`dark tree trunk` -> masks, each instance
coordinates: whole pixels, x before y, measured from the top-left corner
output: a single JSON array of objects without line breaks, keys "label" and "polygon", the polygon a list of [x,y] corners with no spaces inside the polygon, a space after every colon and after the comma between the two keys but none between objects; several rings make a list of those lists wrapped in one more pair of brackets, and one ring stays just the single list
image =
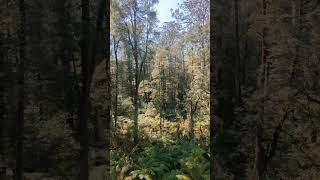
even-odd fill
[{"label": "dark tree trunk", "polygon": [[16,180],[22,180],[23,178],[23,147],[24,125],[24,76],[25,50],[26,40],[25,33],[26,19],[25,4],[24,0],[19,0],[19,12],[20,16],[19,35],[18,34],[19,42],[19,54],[18,75],[18,101],[17,108],[18,106],[17,121],[17,134],[16,155],[16,172],[15,176]]},{"label": "dark tree trunk", "polygon": [[[110,138],[111,134],[111,96],[111,82],[110,63],[110,54],[109,50],[107,50],[106,64],[106,68],[107,86],[107,96],[106,103],[107,101],[106,118],[106,124],[107,138],[106,136],[107,156],[106,160],[107,166],[107,170],[106,168],[107,173],[107,177],[110,178],[110,148],[111,142]],[[109,33],[109,22],[108,24],[108,30],[107,30]],[[107,41],[109,38],[110,37],[107,37]],[[108,22],[110,21],[108,19],[107,23]],[[106,48],[108,49],[110,48]],[[108,17],[109,19],[109,16]]]},{"label": "dark tree trunk", "polygon": [[[106,102],[107,100],[106,119],[106,132],[107,130],[106,143],[107,150],[106,155],[107,153],[106,161],[107,167],[106,169],[107,179],[110,179],[111,175],[110,174],[110,160],[111,160],[110,156],[111,142],[110,138],[111,134],[111,109],[111,81],[110,62],[110,49],[108,45],[106,47],[106,69],[107,89],[107,97]],[[106,34],[108,34],[110,33],[110,1],[108,1],[106,5]],[[110,36],[107,35],[105,40],[106,42],[110,42]]]},{"label": "dark tree trunk", "polygon": [[[82,82],[82,90],[80,99],[79,110],[79,124],[80,146],[80,167],[79,180],[88,180],[89,176],[89,167],[88,162],[89,144],[88,129],[89,113],[90,115],[89,106],[90,100],[89,98],[92,79],[95,68],[97,49],[98,49],[99,39],[102,38],[104,18],[106,14],[107,2],[104,0],[99,1],[99,8],[97,17],[96,30],[94,36],[93,43],[90,39],[90,17],[89,0],[82,0],[81,3],[82,14],[82,18],[81,51],[81,60]],[[108,98],[108,107],[111,106],[111,99]],[[110,116],[110,109],[107,109],[108,116]],[[110,88],[108,88],[106,93],[110,93]],[[107,85],[109,80],[107,74]]]},{"label": "dark tree trunk", "polygon": [[[294,59],[292,65],[292,70],[289,83],[290,83],[291,86],[296,87],[300,87],[302,86],[301,77],[303,77],[303,73],[300,73],[301,66],[300,68],[299,66],[300,62],[301,50],[301,44],[303,44],[302,40],[302,36],[303,24],[304,23],[303,18],[304,10],[303,12],[304,6],[304,2],[303,0],[295,1],[293,0],[292,3],[292,15],[293,17],[292,22],[294,31],[298,42],[297,43],[295,47]],[[297,5],[298,2],[298,7]]]},{"label": "dark tree trunk", "polygon": [[137,28],[137,11],[136,13],[137,7],[137,3],[135,0],[134,5],[135,6],[134,15],[133,33],[134,39],[134,49],[133,47],[134,52],[135,70],[135,76],[134,95],[133,99],[134,111],[134,129],[133,133],[134,139],[134,143],[137,144],[138,142],[138,124],[139,106],[139,93],[138,93],[140,81],[139,72],[138,50]]},{"label": "dark tree trunk", "polygon": [[[4,83],[0,83],[0,155],[2,155],[3,146],[4,142],[3,143],[4,137],[4,133],[5,117],[6,106],[4,100],[5,87]],[[4,69],[5,63],[5,53],[3,45],[4,38],[1,32],[0,33],[0,80],[1,82],[5,82],[5,73]]]},{"label": "dark tree trunk", "polygon": [[193,103],[191,100],[189,107],[189,115],[188,120],[189,118],[189,137],[192,138],[194,137],[194,112],[193,107]]},{"label": "dark tree trunk", "polygon": [[64,95],[65,112],[67,113],[66,122],[69,126],[69,127],[73,129],[74,127],[74,122],[73,118],[74,110],[74,94],[72,90],[72,78],[70,69],[70,65],[71,55],[70,48],[67,42],[71,40],[71,36],[69,30],[68,30],[66,6],[67,4],[65,0],[58,0],[57,3],[59,26],[60,43],[59,58],[62,63],[63,69],[64,78],[63,81]]},{"label": "dark tree trunk", "polygon": [[81,0],[82,17],[82,21],[81,46],[81,63],[82,81],[81,94],[79,108],[79,125],[80,157],[80,164],[79,175],[78,180],[88,180],[89,176],[88,156],[89,148],[88,129],[89,107],[89,95],[90,91],[89,76],[89,54],[90,32],[89,28],[90,24],[89,1],[90,0]]},{"label": "dark tree trunk", "polygon": [[119,40],[117,41],[113,35],[113,38],[114,52],[116,65],[115,74],[116,74],[115,81],[115,88],[114,111],[114,124],[116,128],[118,117],[118,90],[119,92],[118,88],[118,84],[119,69],[118,50]]},{"label": "dark tree trunk", "polygon": [[[40,100],[38,104],[39,110],[39,120],[42,121],[44,120],[44,116],[43,107],[41,100]],[[38,77],[39,84],[38,89],[39,87],[39,93],[41,97],[42,89],[43,85],[42,87],[41,77],[41,73],[39,71],[37,74],[37,79]]]},{"label": "dark tree trunk", "polygon": [[264,171],[265,167],[263,166],[265,165],[264,160],[265,160],[264,157],[265,157],[264,150],[262,142],[262,134],[263,134],[261,125],[259,124],[256,129],[256,133],[255,148],[255,157],[254,168],[253,173],[252,180],[261,180],[263,179]]},{"label": "dark tree trunk", "polygon": [[[259,114],[260,118],[257,123],[255,137],[256,135],[255,152],[255,158],[253,170],[252,180],[259,180],[263,179],[265,172],[265,157],[263,144],[262,140],[263,134],[263,126],[265,119],[265,103],[267,95],[268,81],[269,70],[268,57],[267,34],[268,30],[266,26],[267,25],[263,25],[262,30],[261,54],[261,62],[260,69],[261,67],[261,72],[259,76],[259,87],[261,101],[261,105],[259,110]],[[266,19],[267,11],[267,0],[262,0],[262,14]]]},{"label": "dark tree trunk", "polygon": [[[135,80],[134,99],[133,97],[134,103],[133,101],[134,107],[134,143],[137,144],[138,142],[138,123],[139,107],[139,93],[138,95],[139,81],[138,83],[139,79],[138,70],[136,70],[135,73]],[[138,63],[136,60],[136,69],[138,69]]]},{"label": "dark tree trunk", "polygon": [[214,1],[210,1],[210,51],[210,163],[210,180],[216,180],[215,176],[216,172],[215,171],[216,167],[213,165],[215,161],[214,152],[215,141],[216,133],[216,125],[214,117],[214,110],[213,106],[215,102],[214,95],[214,83],[215,79],[214,66],[215,60],[214,55],[214,51],[216,51],[217,47],[217,41],[214,41],[214,36],[217,32],[212,29],[212,25],[214,22],[215,15],[213,14],[215,13],[214,8],[214,2],[217,3]]},{"label": "dark tree trunk", "polygon": [[[269,73],[268,53],[267,37],[268,29],[266,26],[267,25],[263,25],[262,31],[262,35],[261,54],[261,64],[262,74],[260,75],[261,83],[260,85],[261,95],[264,99],[265,98],[267,94],[268,79]],[[262,12],[264,17],[266,18],[267,12],[267,0],[262,0]]]},{"label": "dark tree trunk", "polygon": [[235,54],[234,73],[234,92],[235,102],[238,106],[241,102],[241,93],[240,76],[240,70],[241,66],[240,61],[240,48],[239,29],[239,9],[238,4],[239,6],[238,0],[234,0],[234,14],[235,32]]}]

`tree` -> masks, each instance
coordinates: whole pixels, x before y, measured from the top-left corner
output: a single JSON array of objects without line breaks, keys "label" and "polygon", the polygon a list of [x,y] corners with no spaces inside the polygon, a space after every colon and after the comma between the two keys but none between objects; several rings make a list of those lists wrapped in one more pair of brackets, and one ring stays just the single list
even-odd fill
[{"label": "tree", "polygon": [[79,123],[80,145],[80,166],[79,179],[87,180],[89,177],[88,155],[89,151],[88,126],[89,112],[89,105],[90,101],[89,98],[92,79],[95,67],[96,59],[96,53],[98,41],[101,36],[106,9],[106,1],[102,0],[100,1],[99,6],[95,35],[93,39],[94,41],[90,41],[92,35],[90,32],[90,21],[89,0],[81,0],[82,18],[82,23],[81,30],[82,28],[80,47],[81,45],[81,61],[82,83],[82,88],[80,100],[79,111]]},{"label": "tree", "polygon": [[143,1],[133,0],[125,2],[119,1],[117,7],[120,13],[124,28],[127,34],[127,40],[130,47],[130,51],[132,51],[134,66],[134,86],[133,97],[134,113],[133,117],[134,121],[134,142],[138,144],[138,127],[139,105],[139,86],[142,80],[142,76],[144,65],[147,59],[150,52],[150,46],[151,36],[156,25],[156,13],[154,9],[155,4],[159,1],[155,0],[149,2]]},{"label": "tree", "polygon": [[26,59],[25,56],[25,52],[26,38],[25,34],[26,20],[26,15],[25,4],[24,0],[20,0],[19,3],[20,24],[19,25],[19,55],[18,78],[19,88],[18,97],[18,101],[17,108],[18,106],[17,125],[17,130],[16,159],[16,172],[15,176],[16,180],[22,180],[23,178],[23,150],[24,128],[24,102],[25,104],[24,89],[25,85],[24,84],[24,64]]},{"label": "tree", "polygon": [[[311,177],[306,175],[314,170],[306,172],[302,169],[306,167],[317,169],[317,163],[310,161],[310,154],[301,149],[311,146],[316,149],[315,145],[310,145],[317,139],[313,128],[315,124],[313,118],[316,113],[312,109],[318,109],[319,105],[312,103],[310,93],[314,97],[319,96],[312,89],[318,87],[313,79],[316,75],[312,73],[319,66],[314,66],[315,55],[311,52],[316,43],[309,41],[311,37],[317,39],[315,33],[311,33],[311,29],[317,26],[314,21],[319,14],[313,10],[320,8],[315,1],[292,1],[288,3],[284,1],[265,0],[261,1],[253,0],[249,1],[238,1],[233,4],[216,2],[216,7],[214,20],[215,26],[214,33],[215,37],[214,55],[215,59],[212,70],[216,78],[212,86],[213,92],[211,96],[213,105],[213,115],[224,116],[211,120],[223,119],[223,132],[219,131],[220,127],[213,126],[215,133],[214,145],[216,174],[226,178],[230,172],[240,179],[263,179],[267,177],[274,179]],[[238,78],[241,77],[241,104],[234,103],[235,97],[233,81],[230,77]],[[233,61],[238,57],[233,57],[231,52],[235,52],[238,45],[241,62],[240,75],[233,70]],[[239,40],[228,38],[232,36],[236,38],[237,28],[229,19],[231,15],[238,19],[238,26]],[[238,9],[238,17],[234,14],[224,12],[231,8]],[[303,27],[299,33],[301,19]],[[313,63],[314,69],[309,65]],[[240,4],[235,8],[236,3]],[[295,166],[296,162],[300,165]]]},{"label": "tree", "polygon": [[234,0],[234,15],[235,23],[234,21],[235,27],[235,55],[234,72],[235,70],[234,77],[234,84],[235,98],[236,104],[239,104],[241,101],[241,89],[240,78],[241,80],[240,73],[241,64],[240,55],[240,49],[239,28],[239,4],[238,0]]},{"label": "tree", "polygon": [[[63,81],[64,96],[65,112],[67,113],[66,122],[70,127],[74,129],[74,120],[75,100],[74,96],[73,87],[75,84],[74,82],[76,77],[72,76],[71,71],[70,62],[72,59],[72,48],[73,44],[72,42],[73,40],[72,35],[68,26],[69,25],[68,20],[70,23],[70,17],[68,17],[69,12],[68,11],[67,7],[70,6],[70,1],[68,4],[67,1],[62,0],[58,0],[57,2],[56,0],[57,13],[59,38],[60,38],[58,57],[61,62],[62,62],[63,76],[64,76]],[[78,89],[74,90],[78,91]]]},{"label": "tree", "polygon": [[186,47],[187,55],[187,67],[188,79],[189,83],[187,95],[188,99],[188,108],[189,126],[191,138],[193,136],[194,116],[196,112],[200,107],[205,109],[203,115],[209,115],[209,78],[205,78],[209,76],[209,45],[209,1],[197,1],[187,0],[180,5],[180,9],[176,10],[173,14],[177,20],[177,22],[182,24],[182,27],[186,30],[184,34],[185,41],[187,45]]}]

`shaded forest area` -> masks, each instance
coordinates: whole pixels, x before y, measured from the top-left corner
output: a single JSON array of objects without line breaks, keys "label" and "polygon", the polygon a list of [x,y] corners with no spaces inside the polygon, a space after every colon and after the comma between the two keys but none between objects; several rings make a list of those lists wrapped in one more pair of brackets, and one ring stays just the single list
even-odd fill
[{"label": "shaded forest area", "polygon": [[220,118],[213,118],[211,122],[213,126],[212,146],[214,153],[213,173],[216,179],[250,179],[254,180],[271,179],[320,179],[319,162],[320,158],[319,154],[320,80],[319,76],[320,68],[320,25],[320,5],[318,0],[236,0],[232,1],[214,1],[212,13],[212,52],[211,87],[213,91],[211,95],[211,102],[212,114]]},{"label": "shaded forest area", "polygon": [[[43,1],[39,0],[27,1],[23,0],[0,1],[0,58],[1,62],[0,115],[0,137],[1,143],[0,152],[0,179],[14,179],[18,180],[27,179],[33,180],[42,179],[72,179],[85,180],[94,176],[100,177],[108,171],[107,166],[110,159],[108,155],[109,140],[104,130],[110,131],[111,115],[110,117],[111,100],[110,85],[111,87],[110,65],[109,33],[110,7],[107,1],[72,0],[68,1],[62,0]],[[99,112],[92,100],[94,76],[99,65],[105,67],[104,78],[105,95],[103,99],[105,106]]]}]

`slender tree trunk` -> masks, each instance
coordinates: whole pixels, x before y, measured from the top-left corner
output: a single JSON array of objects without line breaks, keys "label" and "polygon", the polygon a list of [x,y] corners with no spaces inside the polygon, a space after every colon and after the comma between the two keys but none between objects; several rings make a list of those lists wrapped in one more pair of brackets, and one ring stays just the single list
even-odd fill
[{"label": "slender tree trunk", "polygon": [[[303,26],[303,8],[304,10],[303,4],[303,0],[299,0],[296,1],[294,0],[292,2],[292,21],[295,34],[295,35],[297,39],[297,43],[295,47],[294,59],[292,65],[290,80],[290,82],[289,82],[291,86],[295,86],[297,87],[301,86],[301,82],[299,80],[299,70],[299,65],[301,50],[302,38],[301,38]],[[298,1],[299,5],[297,8],[297,2]]]},{"label": "slender tree trunk", "polygon": [[80,170],[78,180],[88,180],[89,176],[89,171],[88,158],[89,148],[88,129],[89,107],[89,94],[90,90],[89,77],[89,50],[90,36],[89,38],[90,32],[89,27],[90,23],[89,4],[89,0],[81,0],[82,17],[82,21],[81,46],[81,63],[82,81],[81,94],[79,108],[79,118],[80,152]]},{"label": "slender tree trunk", "polygon": [[[255,151],[255,160],[254,164],[252,180],[262,180],[264,176],[265,172],[265,166],[264,168],[265,162],[265,157],[263,144],[262,140],[263,134],[263,126],[265,119],[265,103],[267,95],[268,81],[269,72],[268,57],[268,53],[267,38],[266,40],[268,30],[266,26],[267,25],[263,25],[262,30],[262,34],[261,55],[261,67],[262,71],[259,78],[260,78],[260,82],[259,86],[261,101],[261,109],[259,113],[260,115],[260,120],[258,120],[257,125],[255,136],[256,136]],[[266,20],[267,10],[267,0],[262,0],[262,14]]]},{"label": "slender tree trunk", "polygon": [[139,107],[139,93],[138,95],[139,81],[138,83],[139,79],[138,75],[139,71],[137,70],[138,68],[138,63],[136,60],[136,66],[135,77],[135,81],[134,98],[134,104],[133,102],[134,106],[134,143],[137,144],[138,142],[138,123]]},{"label": "slender tree trunk", "polygon": [[134,95],[134,99],[133,97],[134,103],[133,101],[134,107],[134,143],[137,144],[138,142],[138,124],[139,106],[139,94],[138,92],[140,80],[139,77],[139,69],[138,52],[138,48],[137,29],[137,3],[138,2],[134,1],[134,8],[135,6],[134,15],[133,33],[134,39],[134,52],[135,70],[135,80]]},{"label": "slender tree trunk", "polygon": [[264,150],[262,142],[262,128],[260,124],[257,127],[256,132],[255,149],[255,156],[254,169],[253,173],[252,180],[262,180],[264,175],[264,168],[265,170],[264,163],[265,165],[264,160],[265,160],[264,157],[265,157]]},{"label": "slender tree trunk", "polygon": [[71,56],[70,47],[67,46],[68,42],[68,38],[70,41],[70,34],[67,28],[67,22],[66,1],[64,0],[59,0],[57,1],[58,13],[60,38],[61,38],[59,54],[59,59],[61,60],[63,67],[64,80],[63,81],[64,95],[65,112],[67,113],[66,122],[71,128],[74,128],[74,122],[73,118],[74,108],[74,103],[73,99],[74,95],[72,89],[72,81],[71,77],[70,64]]},{"label": "slender tree trunk", "polygon": [[[107,170],[107,177],[110,178],[110,148],[111,142],[110,138],[111,134],[111,112],[111,82],[110,63],[110,54],[109,50],[107,50],[106,65],[106,70],[107,88],[107,97],[106,102],[107,100],[106,117],[106,128],[107,134],[106,139],[107,155],[106,159],[107,167],[106,172]],[[108,33],[109,31],[109,23],[108,24]],[[107,22],[109,22],[110,21],[108,19]],[[107,37],[107,41],[108,39],[110,37]],[[107,49],[109,49],[108,47]]]},{"label": "slender tree trunk", "polygon": [[194,137],[194,112],[193,107],[193,103],[191,100],[189,107],[189,118],[188,116],[189,120],[189,124],[188,122],[189,126],[189,137],[192,138]]},{"label": "slender tree trunk", "polygon": [[[4,137],[4,133],[5,117],[6,106],[4,100],[5,87],[4,83],[0,83],[0,153],[1,153],[2,153],[3,147],[4,141],[3,143]],[[5,63],[5,53],[3,45],[3,41],[4,39],[1,32],[0,33],[0,80],[1,82],[5,82],[5,73],[4,69]],[[0,155],[3,155],[1,154]]]},{"label": "slender tree trunk", "polygon": [[118,52],[118,45],[119,41],[116,40],[114,36],[113,35],[114,50],[115,60],[116,62],[115,77],[116,75],[115,80],[115,94],[114,105],[115,103],[114,108],[114,124],[116,128],[118,117],[118,90],[119,92],[118,87],[119,89],[118,85],[119,81],[118,83],[119,69]]},{"label": "slender tree trunk", "polygon": [[[268,83],[269,73],[269,67],[268,56],[268,52],[267,37],[268,29],[265,24],[264,26],[263,24],[262,33],[262,66],[263,70],[262,79],[263,83],[262,84],[263,87],[261,88],[262,90],[262,94],[263,98],[266,98],[267,92]],[[266,20],[267,10],[267,0],[263,0],[263,15]]]},{"label": "slender tree trunk", "polygon": [[217,133],[217,127],[215,122],[213,105],[215,104],[215,99],[214,91],[215,85],[214,87],[215,75],[214,69],[217,59],[214,57],[215,53],[214,51],[217,51],[218,48],[217,43],[215,36],[217,33],[217,28],[212,28],[212,24],[216,23],[215,22],[216,15],[215,6],[217,3],[217,1],[210,1],[210,53],[210,163],[210,180],[216,180],[216,174],[215,169],[217,169],[217,167],[213,164],[217,164],[216,159],[215,155],[214,157],[215,141]]},{"label": "slender tree trunk", "polygon": [[242,80],[241,84],[245,87],[247,83],[247,74],[246,63],[250,61],[248,61],[249,59],[248,43],[248,37],[246,37],[244,50],[245,52],[243,53],[245,53],[244,57],[242,61]]},{"label": "slender tree trunk", "polygon": [[16,172],[15,176],[16,180],[22,180],[23,178],[23,147],[24,125],[24,74],[25,52],[26,38],[25,33],[26,19],[25,4],[24,0],[19,0],[19,12],[20,16],[19,35],[18,34],[19,42],[19,55],[18,80],[18,103],[17,108],[18,106],[17,129],[16,160]]},{"label": "slender tree trunk", "polygon": [[127,70],[129,74],[128,75],[129,86],[128,84],[127,89],[129,92],[131,97],[135,96],[134,95],[134,86],[133,81],[134,77],[133,76],[134,72],[133,71],[133,67],[131,59],[131,53],[127,53],[126,56],[127,54]]},{"label": "slender tree trunk", "polygon": [[165,84],[166,86],[165,76],[165,72],[163,63],[160,62],[159,64],[161,64],[160,67],[160,78],[159,85],[161,101],[160,104],[161,102],[160,111],[160,125],[159,123],[160,134],[162,134],[163,120],[164,116],[163,113],[165,110],[165,99],[166,89]]},{"label": "slender tree trunk", "polygon": [[292,25],[295,29],[296,25],[296,0],[291,0],[292,15]]},{"label": "slender tree trunk", "polygon": [[[250,23],[248,22],[246,22],[246,32],[245,43],[244,52],[244,56],[242,60],[242,81],[241,83],[245,88],[247,84],[247,63],[250,63],[250,59],[249,52],[250,54],[249,47],[249,38],[248,34],[250,26]],[[249,19],[250,17],[250,12],[248,12],[246,18]],[[247,10],[248,11],[249,11],[248,4],[246,4]]]},{"label": "slender tree trunk", "polygon": [[235,57],[234,76],[234,88],[235,94],[236,104],[240,104],[241,102],[241,95],[240,74],[240,48],[239,29],[239,11],[238,4],[239,6],[238,0],[234,0],[234,12],[235,30],[235,45],[236,43],[235,50]]},{"label": "slender tree trunk", "polygon": [[[44,120],[43,113],[44,115],[43,110],[43,106],[41,100],[40,101],[38,104],[39,110],[39,120],[42,121]],[[41,97],[42,89],[41,75],[39,71],[37,74],[37,76],[39,83],[39,87],[38,85],[39,89],[39,93]]]},{"label": "slender tree trunk", "polygon": [[[111,99],[112,95],[111,94],[111,85],[110,58],[110,50],[109,46],[106,46],[106,70],[107,90],[107,97],[106,102],[107,100],[106,117],[106,129],[107,133],[106,140],[106,144],[107,150],[106,155],[106,165],[107,163],[106,174],[107,180],[110,179],[111,179],[110,168],[111,164],[110,163],[111,158],[110,153],[111,146],[110,148],[111,142],[110,138],[111,134],[111,102],[112,104]],[[110,2],[109,0],[106,4],[106,30],[107,34],[105,42],[110,42],[110,36],[108,35],[110,32]]]}]

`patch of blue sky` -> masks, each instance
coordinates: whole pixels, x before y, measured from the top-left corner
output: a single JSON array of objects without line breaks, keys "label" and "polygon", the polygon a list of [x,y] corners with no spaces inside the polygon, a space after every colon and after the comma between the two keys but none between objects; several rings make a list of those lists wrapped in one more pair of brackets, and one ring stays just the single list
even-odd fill
[{"label": "patch of blue sky", "polygon": [[182,4],[183,0],[159,0],[159,4],[157,6],[157,10],[158,14],[159,24],[160,26],[164,24],[166,22],[172,21],[175,19],[170,15],[172,14],[170,10],[171,9],[175,10],[176,9],[178,8],[178,3]]}]

